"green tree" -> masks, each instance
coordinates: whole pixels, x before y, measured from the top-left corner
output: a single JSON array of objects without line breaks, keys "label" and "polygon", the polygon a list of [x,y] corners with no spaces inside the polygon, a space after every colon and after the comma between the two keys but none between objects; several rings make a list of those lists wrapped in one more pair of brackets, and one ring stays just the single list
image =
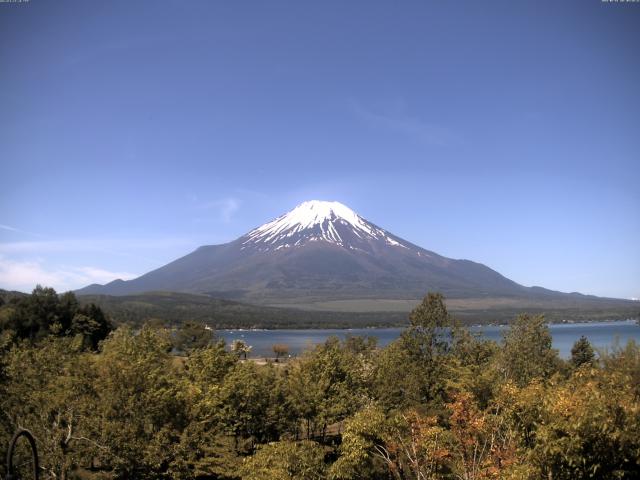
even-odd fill
[{"label": "green tree", "polygon": [[367,399],[364,376],[364,366],[365,358],[354,354],[345,348],[336,337],[331,337],[323,344],[306,353],[292,364],[289,373],[289,391],[298,416],[304,420],[307,439],[318,434],[324,439],[328,426],[343,420],[356,411]]},{"label": "green tree", "polygon": [[374,388],[375,396],[385,408],[392,409],[431,403],[443,405],[445,399],[447,362],[452,339],[451,330],[452,319],[448,313],[442,295],[430,292],[410,314],[410,326],[376,358],[374,369]]},{"label": "green tree", "polygon": [[240,450],[246,440],[251,448],[257,443],[278,440],[283,431],[293,430],[291,408],[284,401],[284,387],[277,371],[272,365],[259,366],[252,362],[238,362],[225,378],[219,389],[215,399],[216,404],[210,413],[224,433],[231,435],[235,438],[237,450]]},{"label": "green tree", "polygon": [[418,306],[413,309],[409,316],[411,326],[415,328],[423,328],[435,336],[437,328],[444,328],[451,325],[451,318],[447,310],[444,299],[443,294],[429,292]]},{"label": "green tree", "polygon": [[318,444],[311,441],[301,441],[297,442],[285,441],[279,441],[260,446],[255,454],[245,460],[242,470],[242,480],[280,480],[284,479],[301,480],[320,480],[325,478],[324,449]]},{"label": "green tree", "polygon": [[46,336],[50,333],[63,333],[63,326],[59,321],[59,299],[57,294],[53,288],[46,288],[39,285],[33,291],[31,295],[21,298],[16,302],[14,311],[12,316],[9,320],[7,327],[11,329],[17,334],[18,338],[24,338],[34,341],[38,340]]},{"label": "green tree", "polygon": [[239,479],[244,457],[238,450],[235,438],[223,433],[208,423],[202,423],[194,420],[183,430],[179,443],[174,446],[174,460],[169,464],[168,473],[171,479],[190,480],[196,478],[213,478],[218,480]]},{"label": "green tree", "polygon": [[372,377],[372,392],[377,401],[387,410],[399,409],[422,404],[430,397],[430,379],[428,370],[422,362],[417,361],[415,356],[406,346],[401,338],[388,345],[374,357]]},{"label": "green tree", "polygon": [[242,357],[246,360],[247,356],[253,348],[244,341],[240,339],[232,340],[231,351],[234,352],[238,357]]},{"label": "green tree", "polygon": [[520,386],[524,386],[535,378],[548,378],[559,369],[560,362],[557,351],[552,348],[552,337],[543,315],[531,316],[524,314],[518,316],[510,328],[504,335],[504,343],[501,354],[501,369],[506,379],[510,379]]},{"label": "green tree", "polygon": [[595,369],[579,369],[566,383],[551,387],[543,400],[542,419],[537,428],[535,444],[531,452],[531,457],[540,470],[541,477],[563,480],[576,479],[616,479],[637,478],[640,470],[640,401],[629,387],[630,378],[626,372],[618,370],[602,371]]},{"label": "green tree", "polygon": [[60,333],[67,334],[72,326],[73,317],[75,316],[79,308],[79,303],[74,293],[72,292],[67,292],[60,295],[57,307],[58,316],[57,320],[60,326]]},{"label": "green tree", "polygon": [[94,401],[96,393],[93,386],[92,356],[80,352],[80,347],[74,339],[49,337],[35,346],[27,342],[12,348],[8,355],[6,370],[7,379],[6,394],[1,400],[3,411],[8,415],[12,431],[21,426],[29,428],[38,440],[38,447],[42,466],[50,477],[66,479],[70,471],[77,465],[87,465],[100,440],[89,421],[94,411]]},{"label": "green tree", "polygon": [[172,446],[178,443],[181,433],[187,422],[184,387],[180,380],[179,367],[169,354],[171,342],[167,331],[144,327],[137,333],[126,327],[120,327],[103,344],[103,350],[94,363],[96,375],[95,388],[96,395],[94,408],[91,415],[93,427],[100,437],[99,443],[106,448],[97,453],[99,460],[113,470],[118,476],[130,478],[159,478],[166,474],[168,467],[174,459]]},{"label": "green tree", "polygon": [[224,340],[220,340],[205,347],[194,351],[186,360],[184,367],[186,377],[197,390],[199,392],[206,394],[213,388],[218,388],[221,384],[225,376],[231,371],[238,361],[237,356],[231,353],[226,351]]},{"label": "green tree", "polygon": [[369,357],[373,354],[377,346],[377,338],[373,336],[355,336],[348,334],[344,341],[344,348],[348,351],[354,354],[365,355]]},{"label": "green tree", "polygon": [[471,392],[482,408],[486,408],[491,400],[500,381],[499,369],[497,363],[499,348],[495,341],[483,339],[479,334],[474,335],[466,328],[455,326],[453,334],[453,340],[450,357],[448,359],[446,377],[448,393],[463,392]]},{"label": "green tree", "polygon": [[59,296],[54,289],[42,287],[38,285],[30,295],[18,299],[8,308],[4,308],[0,320],[0,329],[8,329],[15,332],[17,339],[28,339],[32,341],[37,341],[51,334],[59,336],[76,335],[81,335],[83,339],[81,343],[87,349],[96,350],[99,342],[105,338],[112,329],[112,325],[101,309],[94,304],[81,306],[73,292],[67,292]]},{"label": "green tree", "polygon": [[380,474],[386,471],[385,461],[381,456],[383,450],[377,448],[384,445],[391,419],[382,409],[374,405],[368,405],[356,413],[346,421],[339,452],[338,458],[331,467],[329,473],[329,478],[337,480],[348,480],[356,478],[377,478],[376,472]]},{"label": "green tree", "polygon": [[636,398],[640,399],[640,346],[636,341],[631,339],[623,346],[616,343],[612,349],[599,352],[604,370],[608,372],[617,372],[623,375],[627,378],[628,383],[627,387],[633,392]]},{"label": "green tree", "polygon": [[570,362],[575,369],[583,365],[588,365],[592,366],[595,361],[595,356],[594,351],[590,343],[585,336],[581,336],[580,339],[575,342],[571,350],[571,357]]},{"label": "green tree", "polygon": [[77,335],[81,337],[83,348],[88,350],[97,351],[100,342],[106,338],[111,331],[113,327],[111,323],[100,308],[94,304],[88,304],[78,308],[72,318],[69,330],[70,335]]},{"label": "green tree", "polygon": [[214,334],[212,330],[202,323],[191,321],[185,321],[182,325],[176,332],[174,342],[174,347],[181,352],[190,353],[195,350],[201,349],[206,347],[212,343],[214,338]]},{"label": "green tree", "polygon": [[185,360],[182,378],[185,406],[188,424],[182,432],[179,441],[175,446],[175,455],[169,466],[168,472],[173,479],[188,479],[204,477],[222,478],[236,478],[242,461],[236,439],[229,435],[229,426],[220,422],[220,393],[224,380],[238,362],[238,357],[225,349],[224,341],[220,340],[203,348],[193,350]]}]

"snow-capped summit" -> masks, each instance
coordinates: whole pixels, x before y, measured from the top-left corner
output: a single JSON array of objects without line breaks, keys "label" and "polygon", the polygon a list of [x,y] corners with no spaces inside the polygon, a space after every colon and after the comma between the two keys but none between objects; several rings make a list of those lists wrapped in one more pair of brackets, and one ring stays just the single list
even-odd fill
[{"label": "snow-capped summit", "polygon": [[352,210],[344,204],[334,201],[333,202],[316,200],[303,202],[292,210],[279,217],[275,220],[255,229],[254,231],[263,231],[272,230],[275,228],[308,228],[318,224],[338,218],[350,224],[355,228],[368,231],[367,223]]},{"label": "snow-capped summit", "polygon": [[253,246],[262,251],[278,250],[283,248],[300,247],[309,242],[326,242],[352,249],[366,250],[364,243],[371,240],[380,240],[388,245],[406,248],[398,239],[389,233],[364,219],[351,209],[342,203],[316,200],[310,200],[302,203],[290,211],[272,221],[252,230],[244,237],[243,246]]}]

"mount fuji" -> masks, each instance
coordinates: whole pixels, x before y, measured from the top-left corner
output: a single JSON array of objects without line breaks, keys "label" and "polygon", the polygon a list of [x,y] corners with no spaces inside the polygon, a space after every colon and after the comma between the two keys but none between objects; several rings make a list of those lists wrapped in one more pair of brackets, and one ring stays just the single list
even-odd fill
[{"label": "mount fuji", "polygon": [[498,299],[501,304],[537,299],[574,301],[578,298],[597,298],[556,292],[538,287],[524,287],[484,265],[468,260],[451,259],[413,244],[368,221],[340,202],[306,201],[277,218],[226,244],[203,246],[185,256],[130,281],[116,280],[105,285],[93,284],[75,292],[81,294],[129,295],[153,291],[163,291],[204,294],[213,297],[267,305],[311,306],[326,303],[338,305],[342,302],[374,302],[382,300],[393,302],[414,301],[429,291],[441,292],[449,299]]}]

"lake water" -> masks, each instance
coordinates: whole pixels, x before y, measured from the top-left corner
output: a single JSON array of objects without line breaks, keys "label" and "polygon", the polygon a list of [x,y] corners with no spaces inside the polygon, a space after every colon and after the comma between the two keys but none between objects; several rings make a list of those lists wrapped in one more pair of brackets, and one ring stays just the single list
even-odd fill
[{"label": "lake water", "polygon": [[[248,345],[252,346],[251,357],[273,357],[272,345],[277,344],[285,344],[289,346],[289,354],[298,355],[305,350],[323,342],[332,335],[344,340],[347,335],[356,336],[376,336],[379,346],[385,346],[398,337],[403,329],[399,328],[370,328],[368,329],[324,329],[302,330],[298,329],[280,330],[221,330],[216,333],[229,344],[236,339],[243,339]],[[631,338],[640,344],[640,326],[634,320],[625,321],[563,324],[551,324],[550,328],[553,339],[553,347],[558,349],[561,357],[568,358],[574,342],[584,334],[595,348],[611,348],[617,340],[622,346]],[[473,332],[477,332],[490,339],[500,342],[502,338],[502,332],[509,327],[499,326],[470,327]]]}]

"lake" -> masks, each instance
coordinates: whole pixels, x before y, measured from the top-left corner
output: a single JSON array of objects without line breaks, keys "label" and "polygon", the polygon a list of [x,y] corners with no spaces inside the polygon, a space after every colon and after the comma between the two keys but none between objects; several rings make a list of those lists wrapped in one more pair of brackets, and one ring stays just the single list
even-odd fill
[{"label": "lake", "polygon": [[[379,346],[385,346],[398,337],[403,329],[399,328],[369,328],[367,329],[323,329],[253,330],[217,330],[217,335],[222,338],[229,344],[236,339],[243,339],[248,345],[252,346],[251,357],[273,357],[272,345],[277,344],[285,344],[289,346],[289,354],[298,355],[305,350],[323,342],[332,335],[344,340],[347,335],[356,336],[376,336]],[[553,347],[559,350],[560,356],[564,358],[570,357],[570,351],[575,341],[584,334],[595,348],[611,348],[617,340],[622,346],[631,338],[640,344],[640,326],[633,320],[622,321],[583,323],[561,324],[551,324],[550,328],[553,339]],[[479,333],[486,338],[500,342],[502,338],[502,332],[509,327],[503,326],[478,326],[471,327],[471,331]]]}]

